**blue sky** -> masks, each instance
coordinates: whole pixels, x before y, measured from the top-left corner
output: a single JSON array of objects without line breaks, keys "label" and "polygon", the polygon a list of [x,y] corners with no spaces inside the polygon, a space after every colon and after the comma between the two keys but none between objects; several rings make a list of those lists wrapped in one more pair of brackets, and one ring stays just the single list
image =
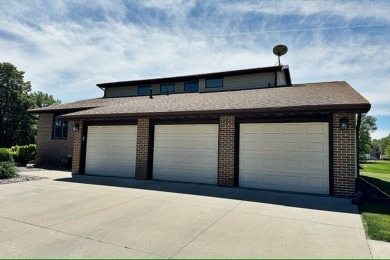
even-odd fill
[{"label": "blue sky", "polygon": [[276,65],[277,59],[272,52],[273,45],[286,44],[290,50],[282,59],[282,64],[289,65],[293,83],[345,80],[372,103],[370,114],[377,117],[378,130],[371,135],[376,139],[390,134],[390,49],[388,45],[390,38],[390,1],[195,1],[189,0],[97,1],[51,1],[18,0],[12,1],[0,1],[0,61],[12,63],[25,72],[25,79],[32,81],[33,91],[43,91],[53,95],[64,103],[88,98],[101,97],[103,93],[95,84],[106,82],[181,75]]}]

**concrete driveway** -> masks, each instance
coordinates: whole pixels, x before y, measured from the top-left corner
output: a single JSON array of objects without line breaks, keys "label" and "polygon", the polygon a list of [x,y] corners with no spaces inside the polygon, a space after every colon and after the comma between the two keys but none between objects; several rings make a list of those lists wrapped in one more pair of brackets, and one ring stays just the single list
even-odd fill
[{"label": "concrete driveway", "polygon": [[0,258],[200,258],[371,258],[360,217],[355,206],[348,200],[317,196],[313,196],[191,184],[183,184],[154,181],[145,181],[86,176],[78,176],[71,178],[70,173],[55,171],[29,172],[29,174],[50,177],[43,180],[0,185]]}]

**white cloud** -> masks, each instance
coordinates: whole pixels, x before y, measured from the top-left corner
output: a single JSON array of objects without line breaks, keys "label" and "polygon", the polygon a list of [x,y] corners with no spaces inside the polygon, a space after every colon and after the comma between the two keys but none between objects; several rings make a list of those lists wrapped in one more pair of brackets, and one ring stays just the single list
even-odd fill
[{"label": "white cloud", "polygon": [[[0,46],[2,50],[1,60],[10,62],[26,72],[26,78],[32,81],[33,89],[48,92],[64,102],[102,96],[102,91],[96,87],[96,83],[180,75],[275,65],[277,59],[272,53],[272,46],[284,42],[290,50],[282,59],[282,63],[290,65],[293,83],[346,80],[372,103],[371,115],[390,115],[388,88],[390,68],[390,50],[387,45],[390,27],[370,28],[340,28],[351,25],[351,20],[360,24],[383,24],[389,21],[389,2],[383,1],[357,2],[328,1],[324,2],[306,1],[259,2],[255,1],[222,2],[170,1],[151,0],[138,2],[104,1],[75,2],[71,1],[20,1],[0,2],[0,10],[8,10],[0,16]],[[295,28],[329,27],[339,27],[339,29],[306,31],[296,31]],[[293,24],[286,21],[284,15],[294,15]],[[335,16],[339,18],[338,24],[334,23]]]},{"label": "white cloud", "polygon": [[383,23],[384,22],[389,22],[390,18],[388,12],[390,9],[390,3],[387,1],[306,1],[291,1],[286,0],[282,1],[241,1],[237,2],[220,4],[220,6],[225,12],[242,13],[254,13],[278,15],[294,15],[307,16],[327,13],[333,15],[339,16],[345,19],[350,20],[358,18],[361,19],[370,19],[370,21]]}]

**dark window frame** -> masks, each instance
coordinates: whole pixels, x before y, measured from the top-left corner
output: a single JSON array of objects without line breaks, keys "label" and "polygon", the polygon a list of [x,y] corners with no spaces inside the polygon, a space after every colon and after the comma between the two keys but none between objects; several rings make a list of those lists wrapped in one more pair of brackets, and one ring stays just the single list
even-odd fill
[{"label": "dark window frame", "polygon": [[[217,78],[210,78],[206,79],[205,86],[205,88],[222,88],[224,84],[224,82],[223,77],[219,77]],[[212,80],[221,80],[221,85],[217,86],[208,86],[208,82]]]},{"label": "dark window frame", "polygon": [[[137,91],[138,95],[147,95],[151,92],[150,91],[151,86],[149,85],[141,85],[137,87],[139,88],[138,89]],[[142,88],[147,88],[147,91],[145,93],[141,93],[140,90]]]},{"label": "dark window frame", "polygon": [[[196,81],[188,81],[184,82],[184,91],[189,92],[195,91],[193,92],[199,91],[199,82],[198,80]],[[197,84],[197,89],[186,89],[186,84],[192,84],[195,83]]]},{"label": "dark window frame", "polygon": [[168,89],[168,93],[174,93],[175,91],[175,83],[163,83],[165,84],[160,84],[160,93],[166,93],[167,91],[165,90],[164,92],[162,89],[163,87],[168,86],[173,86],[173,90],[170,90]]},{"label": "dark window frame", "polygon": [[[64,120],[59,118],[59,116],[54,116],[52,124],[52,139],[67,139],[68,135],[68,120]],[[57,127],[59,127],[59,134],[57,134]]]}]

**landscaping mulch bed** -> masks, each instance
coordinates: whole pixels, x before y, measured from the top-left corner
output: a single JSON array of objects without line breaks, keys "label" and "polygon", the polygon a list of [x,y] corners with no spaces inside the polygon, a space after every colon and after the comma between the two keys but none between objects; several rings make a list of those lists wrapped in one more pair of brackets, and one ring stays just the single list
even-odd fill
[{"label": "landscaping mulch bed", "polygon": [[42,179],[46,179],[43,177],[42,177],[26,175],[23,174],[16,177],[5,179],[0,179],[0,185],[3,184],[17,183],[20,182],[33,181]]},{"label": "landscaping mulch bed", "polygon": [[363,196],[363,199],[370,200],[378,200],[389,201],[390,203],[390,197],[388,196],[384,193],[379,190],[361,177],[357,179],[356,188],[357,191],[361,191]]},{"label": "landscaping mulch bed", "polygon": [[[8,184],[22,182],[30,181],[34,181],[42,179],[46,179],[43,177],[33,176],[24,174],[26,172],[38,171],[42,171],[46,169],[36,168],[18,167],[17,167],[19,174],[21,175],[12,178],[4,179],[0,179],[0,185],[3,184]],[[19,173],[24,173],[22,174]]]}]

